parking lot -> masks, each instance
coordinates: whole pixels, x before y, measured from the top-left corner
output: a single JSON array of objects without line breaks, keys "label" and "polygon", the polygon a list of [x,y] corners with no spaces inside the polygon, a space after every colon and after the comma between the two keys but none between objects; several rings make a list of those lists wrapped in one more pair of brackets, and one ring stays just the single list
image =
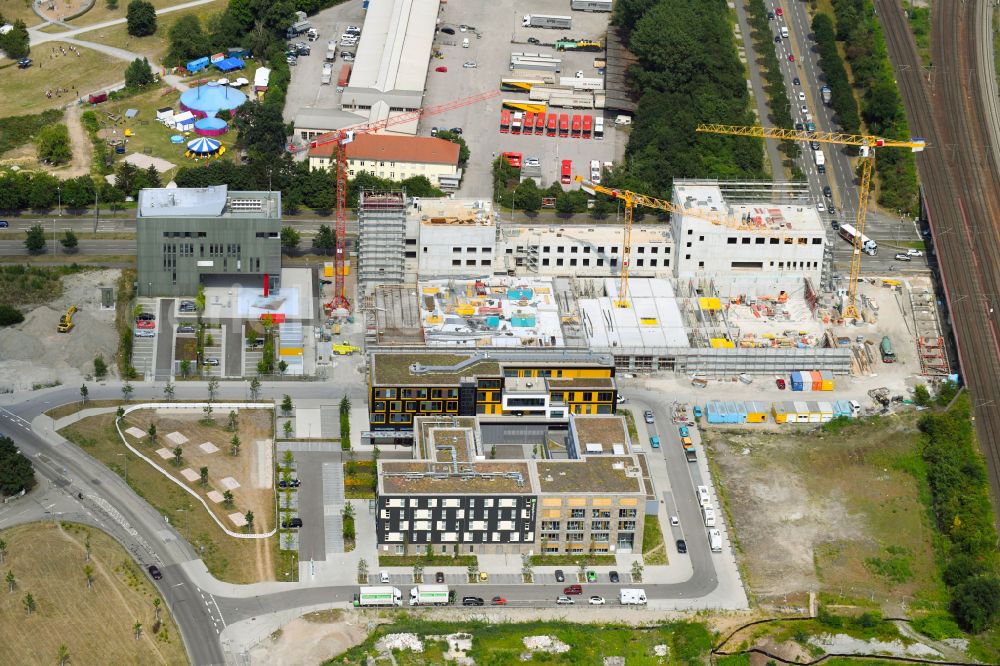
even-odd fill
[{"label": "parking lot", "polygon": [[[570,12],[567,0],[541,0],[535,3],[511,0],[499,0],[491,3],[462,4],[454,3],[442,4],[440,27],[455,27],[455,36],[438,32],[434,43],[445,57],[431,59],[424,105],[433,106],[478,93],[498,89],[501,79],[511,77],[509,66],[511,52],[547,53],[562,58],[562,71],[555,75],[573,77],[578,70],[586,77],[599,77],[593,62],[604,54],[589,52],[557,52],[549,45],[562,38],[604,40],[609,13]],[[418,133],[429,136],[432,127],[462,127],[472,155],[459,191],[462,196],[478,197],[492,190],[491,164],[493,157],[507,151],[520,152],[524,158],[535,157],[541,161],[541,187],[559,181],[560,160],[573,160],[573,173],[589,176],[589,162],[595,159],[602,162],[620,160],[628,136],[614,126],[614,115],[605,120],[604,140],[527,135],[501,134],[499,130],[502,102],[505,98],[527,100],[527,94],[502,92],[499,97],[423,119]],[[521,28],[522,17],[529,13],[572,16],[574,28],[567,30]],[[599,115],[600,109],[552,109],[558,113]],[[476,61],[476,69],[463,68],[465,61]],[[540,40],[541,45],[527,43],[530,36]],[[471,26],[467,32],[461,33],[459,25]],[[448,72],[434,71],[439,66],[447,66]],[[469,48],[462,48],[462,42],[468,36]]]}]

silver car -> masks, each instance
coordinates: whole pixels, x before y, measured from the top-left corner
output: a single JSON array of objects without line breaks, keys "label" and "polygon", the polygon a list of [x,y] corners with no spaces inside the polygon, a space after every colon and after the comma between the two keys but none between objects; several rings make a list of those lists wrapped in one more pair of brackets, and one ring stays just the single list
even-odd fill
[{"label": "silver car", "polygon": [[136,329],[135,332],[135,337],[150,338],[155,337],[155,331],[146,329]]}]

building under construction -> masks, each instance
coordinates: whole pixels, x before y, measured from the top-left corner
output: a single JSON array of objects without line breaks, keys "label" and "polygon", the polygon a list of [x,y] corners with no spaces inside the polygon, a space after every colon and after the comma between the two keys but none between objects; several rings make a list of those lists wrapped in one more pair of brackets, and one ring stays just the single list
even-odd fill
[{"label": "building under construction", "polygon": [[403,191],[379,192],[366,191],[359,194],[358,216],[359,224],[358,247],[358,293],[360,297],[371,294],[377,285],[399,284],[404,282],[406,257],[405,233],[406,223],[406,197]]}]

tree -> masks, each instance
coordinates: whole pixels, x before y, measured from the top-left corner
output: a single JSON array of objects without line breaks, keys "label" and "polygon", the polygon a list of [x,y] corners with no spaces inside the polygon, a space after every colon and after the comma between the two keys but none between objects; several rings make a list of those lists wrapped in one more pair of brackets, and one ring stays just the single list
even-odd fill
[{"label": "tree", "polygon": [[76,178],[65,180],[62,184],[61,196],[62,204],[71,209],[80,210],[85,208],[93,204],[95,200],[95,184],[93,179],[89,176],[81,176]]},{"label": "tree", "polygon": [[36,254],[42,251],[46,245],[44,228],[39,224],[35,224],[26,231],[26,238],[24,242],[25,247],[29,253]]},{"label": "tree", "polygon": [[115,188],[119,190],[124,196],[133,196],[137,193],[139,184],[138,179],[138,168],[129,162],[121,161],[118,166],[115,175]]},{"label": "tree", "polygon": [[419,560],[413,564],[413,578],[415,583],[419,583],[422,582],[422,574],[424,569],[424,565]]},{"label": "tree", "polygon": [[16,308],[6,304],[0,304],[0,326],[8,326],[23,322],[24,318],[23,314]]},{"label": "tree", "polygon": [[5,579],[8,585],[10,593],[13,593],[16,587],[16,579],[15,575],[12,570],[8,570]]},{"label": "tree", "polygon": [[931,396],[929,391],[926,386],[922,384],[919,384],[914,387],[914,402],[919,406],[927,406],[931,401]]},{"label": "tree", "polygon": [[538,188],[534,180],[529,178],[520,183],[515,189],[514,194],[514,206],[527,212],[535,212],[541,209],[542,201],[542,193]]},{"label": "tree", "polygon": [[234,497],[232,492],[228,490],[223,492],[223,503],[226,508],[232,508],[234,501]]},{"label": "tree", "polygon": [[91,558],[91,553],[92,547],[91,536],[88,530],[85,540],[85,561],[89,562]]},{"label": "tree", "polygon": [[202,30],[201,22],[197,15],[189,14],[178,19],[170,29],[168,34],[169,40],[169,49],[165,60],[166,64],[174,66],[182,65],[191,60],[204,55],[204,46],[206,42],[206,38]]},{"label": "tree", "polygon": [[278,364],[278,369],[280,374],[282,375],[287,371],[288,365],[284,360],[280,360]]},{"label": "tree", "polygon": [[88,564],[83,567],[83,571],[85,576],[86,584],[88,589],[92,589],[93,581],[93,576],[94,570],[92,566]]},{"label": "tree", "polygon": [[154,82],[154,75],[146,57],[141,59],[137,58],[127,66],[125,73],[125,81],[127,89],[136,90],[140,90],[145,88]]},{"label": "tree", "polygon": [[351,406],[350,401],[346,395],[340,401],[339,411],[340,409],[340,440],[342,450],[350,450],[351,446],[350,435],[350,410]]},{"label": "tree", "polygon": [[37,605],[36,601],[31,593],[26,593],[22,600],[22,603],[26,611],[26,614],[30,616],[36,609]]},{"label": "tree", "polygon": [[563,215],[571,215],[575,210],[575,205],[573,199],[568,192],[560,193],[556,198],[555,206],[557,213]]},{"label": "tree", "polygon": [[592,216],[597,219],[602,219],[606,218],[614,207],[610,201],[605,197],[601,196],[597,196],[594,200],[594,203],[591,212]]},{"label": "tree", "polygon": [[[21,453],[11,438],[4,436],[0,436],[0,497],[11,496],[21,492],[31,490],[36,484],[33,467],[30,459]],[[0,552],[6,555],[6,549],[2,548]],[[0,557],[1,563],[4,557]]]},{"label": "tree", "polygon": [[361,558],[358,562],[357,567],[358,583],[366,583],[368,578],[368,564],[365,558]]},{"label": "tree", "polygon": [[297,249],[301,240],[301,234],[292,227],[286,226],[281,229],[281,245],[284,250],[289,251],[293,251]]},{"label": "tree", "polygon": [[206,487],[208,483],[209,468],[206,466],[202,466],[200,469],[200,482],[202,487]]},{"label": "tree", "polygon": [[208,395],[209,393],[209,402],[214,401],[216,392],[217,392],[219,385],[219,379],[214,376],[209,378],[207,385]]},{"label": "tree", "polygon": [[251,400],[255,402],[258,400],[261,387],[261,382],[259,378],[255,376],[251,379],[249,388],[250,390],[250,396]]},{"label": "tree", "polygon": [[288,415],[292,412],[293,408],[293,403],[291,398],[288,394],[284,394],[281,406],[281,408],[284,414]]},{"label": "tree", "polygon": [[159,172],[154,165],[150,165],[145,171],[146,187],[149,188],[161,188],[162,183]]},{"label": "tree", "polygon": [[490,452],[490,456],[491,460],[496,458],[496,445],[494,444],[492,445],[491,446]]},{"label": "tree", "polygon": [[283,425],[283,431],[286,438],[290,438],[293,430],[293,426],[291,420],[286,420]]},{"label": "tree", "polygon": [[107,365],[102,356],[97,356],[94,360],[94,374],[95,378],[99,380],[104,378],[107,374]]},{"label": "tree", "polygon": [[230,442],[230,452],[231,456],[235,457],[239,456],[240,451],[241,443],[239,436],[234,434]]},{"label": "tree", "polygon": [[321,225],[316,235],[313,239],[312,246],[314,249],[324,254],[328,254],[334,251],[336,247],[336,236],[334,230],[325,225]]},{"label": "tree", "polygon": [[637,560],[633,562],[631,569],[631,574],[634,582],[641,582],[644,569],[643,565]]},{"label": "tree", "polygon": [[473,582],[477,582],[479,572],[478,563],[472,563],[467,566],[467,573],[472,583]]},{"label": "tree", "polygon": [[210,423],[214,422],[213,413],[213,408],[211,403],[207,403],[203,408],[203,412],[205,415],[202,420],[206,423],[210,424]]},{"label": "tree", "polygon": [[66,645],[64,644],[59,646],[57,653],[57,661],[59,666],[66,666],[70,661],[70,654]]},{"label": "tree", "polygon": [[155,33],[157,25],[157,20],[155,8],[151,3],[144,0],[133,0],[128,4],[126,17],[127,21],[127,30],[128,34],[134,37],[142,37],[151,35]]},{"label": "tree", "polygon": [[124,402],[128,402],[131,395],[134,391],[134,387],[132,386],[130,382],[127,381],[122,385],[121,390]]},{"label": "tree", "polygon": [[955,588],[952,597],[951,610],[959,624],[964,630],[974,634],[981,633],[991,625],[1000,613],[1000,580],[993,573],[970,578]]},{"label": "tree", "polygon": [[238,413],[234,410],[230,410],[227,421],[227,429],[232,432],[236,431],[238,427]]},{"label": "tree", "polygon": [[157,624],[160,620],[160,616],[161,606],[162,603],[160,598],[155,598],[152,603],[154,607],[154,618]]},{"label": "tree", "polygon": [[[448,130],[438,131],[437,138],[443,139],[459,145],[459,156],[458,161],[461,166],[467,163],[471,155],[471,153],[463,137]],[[409,193],[409,189],[407,189],[407,193]]]},{"label": "tree", "polygon": [[18,60],[28,56],[30,52],[30,37],[25,23],[21,20],[15,20],[12,25],[12,29],[6,35],[0,35],[0,48],[11,60]]},{"label": "tree", "polygon": [[190,360],[185,359],[180,361],[180,370],[183,377],[187,377],[190,373],[191,368],[191,364]]},{"label": "tree", "polygon": [[89,393],[89,390],[85,383],[80,388],[81,401],[86,404]]},{"label": "tree", "polygon": [[65,251],[70,252],[76,250],[78,246],[78,239],[75,233],[71,230],[66,230],[64,237],[60,241]]},{"label": "tree", "polygon": [[285,147],[286,139],[286,128],[282,114],[282,106],[275,104],[266,104],[255,100],[242,106],[239,113],[235,116],[233,124],[238,131],[237,145],[247,149],[252,157],[281,154]]},{"label": "tree", "polygon": [[36,133],[35,141],[39,159],[44,162],[56,165],[67,163],[72,159],[72,150],[67,126],[63,124],[52,124],[42,128]]},{"label": "tree", "polygon": [[254,515],[252,510],[248,510],[244,516],[246,523],[246,528],[247,532],[253,532]]},{"label": "tree", "polygon": [[168,401],[173,401],[175,393],[175,388],[173,384],[168,380],[166,384],[163,389],[164,399]]},{"label": "tree", "polygon": [[176,466],[180,466],[183,460],[182,456],[183,452],[181,446],[176,446],[173,450],[173,464]]},{"label": "tree", "polygon": [[139,640],[143,626],[141,622],[137,621],[133,624],[133,629],[135,636],[135,640]]},{"label": "tree", "polygon": [[7,543],[4,539],[0,539],[0,564],[4,563],[7,552]]},{"label": "tree", "polygon": [[117,10],[118,6],[118,0],[106,0],[105,4],[106,4],[107,9],[113,11]]}]

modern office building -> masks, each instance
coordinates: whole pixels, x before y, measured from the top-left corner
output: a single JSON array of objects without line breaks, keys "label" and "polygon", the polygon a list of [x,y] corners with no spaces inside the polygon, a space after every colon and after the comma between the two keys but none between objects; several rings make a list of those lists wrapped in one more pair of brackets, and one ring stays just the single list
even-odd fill
[{"label": "modern office building", "polygon": [[568,430],[545,438],[544,451],[520,438],[516,419],[481,417],[418,417],[414,423],[415,434],[412,461],[379,461],[378,466],[377,513],[377,542],[380,551],[387,554],[412,554],[430,551],[445,554],[605,553],[630,552],[641,543],[647,494],[638,460],[632,453],[624,418],[612,416],[571,416]]},{"label": "modern office building", "polygon": [[489,354],[405,353],[379,352],[372,355],[369,378],[369,403],[370,427],[374,435],[387,437],[412,431],[414,418],[420,416],[448,416],[505,415],[543,419],[565,420],[572,414],[614,414],[616,407],[617,393],[613,367],[608,359],[600,356],[580,355],[562,360],[530,360],[516,354],[505,355],[502,350],[493,350]]},{"label": "modern office building", "polygon": [[251,192],[229,191],[225,185],[202,188],[157,188],[140,190],[137,211],[137,249],[138,291],[140,296],[194,296],[200,283],[231,284],[262,284],[266,276],[271,288],[279,287],[281,264],[280,232],[281,226],[281,207],[280,192]]}]

